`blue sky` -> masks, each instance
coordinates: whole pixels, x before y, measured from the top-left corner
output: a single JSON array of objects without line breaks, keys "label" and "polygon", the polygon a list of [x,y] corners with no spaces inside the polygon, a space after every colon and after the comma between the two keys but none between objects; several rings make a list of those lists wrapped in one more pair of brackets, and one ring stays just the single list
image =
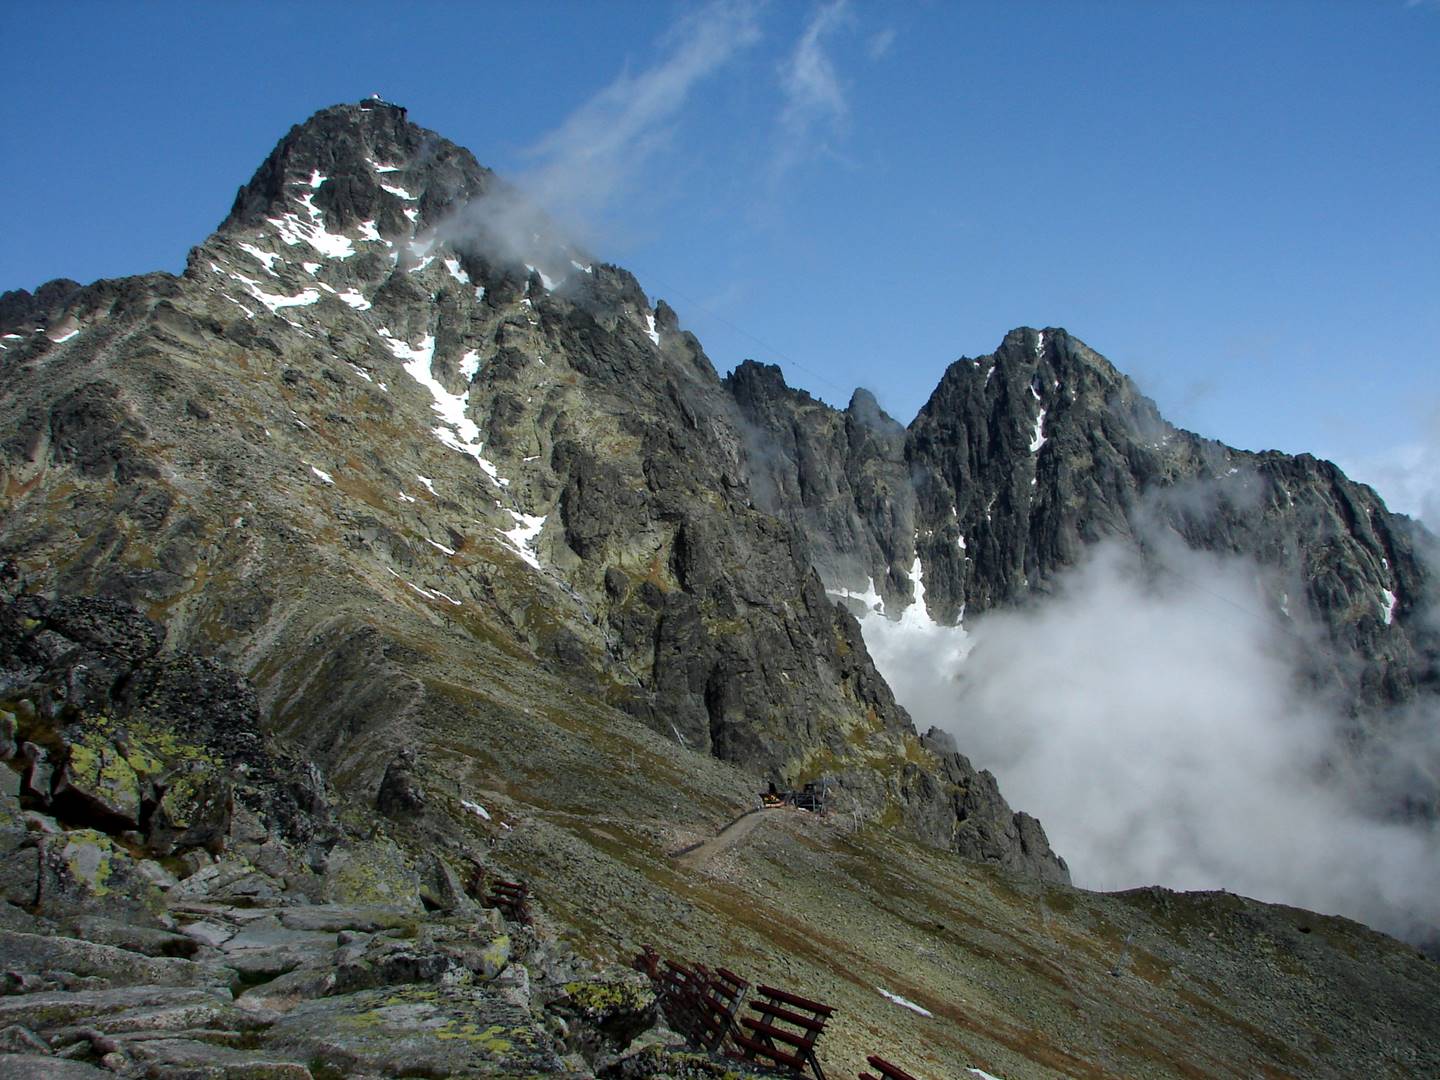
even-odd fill
[{"label": "blue sky", "polygon": [[1440,523],[1440,2],[1432,0],[1026,3],[595,3],[19,4],[0,4],[6,122],[0,133],[0,290],[182,267],[185,253],[223,218],[236,191],[284,132],[316,109],[377,91],[409,107],[411,119],[472,149],[482,162],[528,185],[571,222],[598,256],[631,268],[651,293],[669,300],[723,371],[747,355],[783,365],[790,382],[842,406],[854,385],[867,385],[902,423],[913,417],[949,361],[989,351],[1013,325],[1063,325],[1133,375],[1174,422],[1244,448],[1317,452],[1378,486],[1392,504]]}]

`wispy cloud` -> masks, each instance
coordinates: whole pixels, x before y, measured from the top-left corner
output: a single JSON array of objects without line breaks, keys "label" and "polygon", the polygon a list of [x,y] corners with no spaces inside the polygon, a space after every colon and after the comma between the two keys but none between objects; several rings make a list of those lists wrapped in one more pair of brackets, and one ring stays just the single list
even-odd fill
[{"label": "wispy cloud", "polygon": [[1341,462],[1347,474],[1356,480],[1372,485],[1385,501],[1388,508],[1417,518],[1433,531],[1440,535],[1440,406],[1431,413],[1418,439],[1358,459]]},{"label": "wispy cloud", "polygon": [[854,22],[849,0],[834,0],[815,11],[790,54],[781,65],[780,82],[784,102],[779,121],[777,154],[772,164],[772,178],[778,181],[821,143],[836,132],[849,111],[843,84],[827,47],[828,40]]},{"label": "wispy cloud", "polygon": [[660,41],[661,61],[639,72],[626,71],[575,111],[556,130],[538,141],[529,152],[538,165],[520,180],[525,188],[552,212],[583,217],[608,207],[621,193],[647,160],[670,136],[672,126],[696,87],[760,37],[753,4],[717,0],[677,23]]},{"label": "wispy cloud", "polygon": [[760,38],[754,4],[746,0],[714,0],[670,27],[656,44],[657,61],[648,67],[625,71],[570,114],[560,126],[524,151],[533,165],[436,228],[443,239],[562,274],[568,271],[572,244],[592,245],[605,217],[630,194],[657,151],[670,142],[684,109],[698,87]]},{"label": "wispy cloud", "polygon": [[867,53],[872,61],[880,61],[890,54],[897,36],[895,28],[885,28],[871,36],[866,45]]}]

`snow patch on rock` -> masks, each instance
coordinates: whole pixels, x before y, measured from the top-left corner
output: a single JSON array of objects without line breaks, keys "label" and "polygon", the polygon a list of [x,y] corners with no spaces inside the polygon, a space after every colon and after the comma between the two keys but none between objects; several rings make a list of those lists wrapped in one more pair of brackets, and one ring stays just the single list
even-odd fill
[{"label": "snow patch on rock", "polygon": [[268,273],[275,275],[274,263],[281,259],[278,254],[264,251],[249,243],[241,242],[238,246],[243,251],[250,255],[258,261]]},{"label": "snow patch on rock", "polygon": [[[325,228],[323,212],[313,204],[313,194],[307,193],[299,201],[309,217],[307,222],[294,213],[288,213],[279,218],[267,219],[276,229],[285,245],[293,247],[305,243],[324,257],[342,259],[348,258],[355,254],[351,239],[341,234],[331,233]],[[319,187],[318,183],[312,183],[312,187]],[[321,183],[327,178],[321,177]]]},{"label": "snow patch on rock", "polygon": [[892,1002],[927,1017],[933,1017],[932,1012],[902,996],[881,987],[876,987],[877,991],[883,996]]},{"label": "snow patch on rock", "polygon": [[516,527],[508,531],[496,530],[512,545],[523,560],[537,570],[542,568],[535,551],[535,543],[547,519],[546,516],[527,515],[514,510],[506,510],[516,522]]},{"label": "snow patch on rock", "polygon": [[479,428],[466,414],[469,393],[451,394],[434,377],[431,368],[434,356],[435,340],[433,335],[426,334],[418,346],[412,346],[391,336],[388,331],[381,328],[385,342],[409,375],[432,395],[432,407],[442,421],[431,431],[442,443],[475,459],[493,482],[500,486],[508,486],[509,480],[499,476],[496,466],[484,457]]},{"label": "snow patch on rock", "polygon": [[467,273],[463,269],[458,259],[452,258],[443,259],[445,268],[454,280],[463,285],[471,284]]},{"label": "snow patch on rock", "polygon": [[1029,448],[1031,453],[1037,453],[1043,446],[1047,440],[1043,432],[1043,427],[1046,416],[1047,410],[1042,407],[1035,421],[1035,426]]}]

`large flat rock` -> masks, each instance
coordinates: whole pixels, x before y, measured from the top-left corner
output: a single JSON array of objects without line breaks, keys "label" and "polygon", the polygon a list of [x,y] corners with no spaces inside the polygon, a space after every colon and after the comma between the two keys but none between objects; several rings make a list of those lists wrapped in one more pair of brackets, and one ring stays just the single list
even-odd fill
[{"label": "large flat rock", "polygon": [[4,956],[7,969],[27,973],[67,972],[79,976],[103,979],[117,986],[142,984],[182,987],[211,986],[232,987],[237,983],[236,972],[223,966],[177,958],[144,956],[126,949],[69,938],[0,930],[0,956]]},{"label": "large flat rock", "polygon": [[253,1031],[267,1026],[272,1015],[258,1010],[242,1009],[218,998],[207,1000],[146,1005],[100,1015],[85,1016],[71,1028],[58,1028],[53,1034],[61,1038],[87,1027],[110,1035],[158,1032],[179,1032],[200,1029],[216,1031]]},{"label": "large flat rock", "polygon": [[264,1037],[266,1047],[331,1070],[389,1076],[523,1076],[560,1071],[560,1061],[549,1041],[536,1027],[528,1011],[505,1001],[500,995],[475,988],[444,989],[413,986],[363,991],[299,1004],[277,1022]]},{"label": "large flat rock", "polygon": [[312,1080],[312,1073],[305,1063],[282,1054],[232,1048],[197,1039],[173,1038],[126,1043],[125,1050],[140,1069],[139,1075],[157,1080],[182,1076],[188,1080]]},{"label": "large flat rock", "polygon": [[103,1027],[106,1017],[146,1009],[205,1008],[228,1005],[231,999],[229,992],[219,988],[207,988],[146,985],[103,990],[56,991],[0,997],[0,1029],[15,1023],[39,1032],[82,1023]]},{"label": "large flat rock", "polygon": [[288,907],[276,913],[280,921],[287,929],[296,930],[338,932],[344,930],[371,932],[399,927],[416,922],[419,917],[415,911],[395,906],[369,905],[320,904]]},{"label": "large flat rock", "polygon": [[44,1055],[30,1055],[0,1054],[0,1076],[7,1080],[94,1080],[113,1077],[114,1074],[87,1064]]}]

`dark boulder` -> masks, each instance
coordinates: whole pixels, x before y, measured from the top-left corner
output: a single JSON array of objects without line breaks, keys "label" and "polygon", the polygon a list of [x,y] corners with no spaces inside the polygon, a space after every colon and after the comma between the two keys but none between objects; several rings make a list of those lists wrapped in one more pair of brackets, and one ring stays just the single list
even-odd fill
[{"label": "dark boulder", "polygon": [[376,799],[376,807],[382,814],[395,819],[411,818],[422,812],[426,805],[427,798],[418,774],[415,751],[408,748],[401,751],[388,765],[382,778]]}]

